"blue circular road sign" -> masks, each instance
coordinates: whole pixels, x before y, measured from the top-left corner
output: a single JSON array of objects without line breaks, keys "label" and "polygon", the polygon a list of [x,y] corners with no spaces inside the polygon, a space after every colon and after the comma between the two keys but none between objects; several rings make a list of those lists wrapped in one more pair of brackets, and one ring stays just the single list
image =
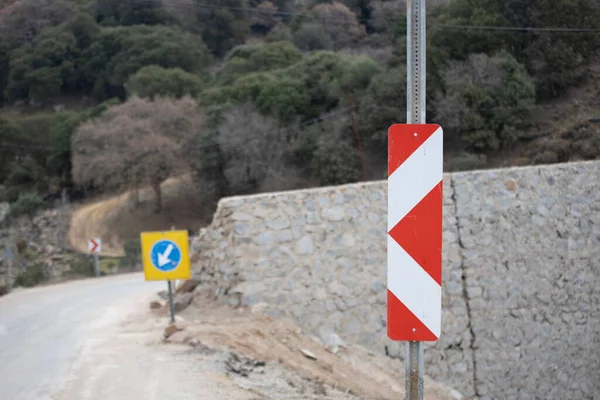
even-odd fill
[{"label": "blue circular road sign", "polygon": [[163,272],[169,272],[175,270],[179,265],[181,261],[181,252],[177,244],[170,240],[160,240],[153,245],[150,252],[150,258],[154,267]]}]

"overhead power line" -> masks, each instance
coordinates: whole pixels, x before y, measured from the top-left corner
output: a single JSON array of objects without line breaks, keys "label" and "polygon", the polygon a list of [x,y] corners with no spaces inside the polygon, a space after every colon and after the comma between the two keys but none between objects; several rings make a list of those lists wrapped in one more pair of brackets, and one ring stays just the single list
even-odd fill
[{"label": "overhead power line", "polygon": [[600,28],[578,28],[544,27],[520,27],[500,26],[478,25],[468,25],[438,24],[434,27],[449,29],[476,30],[505,31],[520,32],[554,32],[577,33],[600,33]]},{"label": "overhead power line", "polygon": [[[505,26],[483,25],[451,24],[429,24],[427,25],[436,28],[455,30],[477,30],[500,31],[519,33],[536,32],[577,33],[600,33],[600,28],[559,27],[525,27]],[[236,7],[221,5],[195,4],[187,4],[175,2],[171,0],[164,0],[161,4],[174,8],[178,8],[187,10],[208,9],[220,9],[259,14],[308,18],[320,19],[326,22],[345,22],[346,19],[328,17],[315,15],[309,11],[299,12],[272,11],[261,9],[257,7]],[[156,4],[156,0],[122,0],[123,2],[131,4]],[[366,23],[370,19],[357,17],[357,21],[361,23]]]},{"label": "overhead power line", "polygon": [[[300,124],[278,130],[279,135],[299,129],[311,126],[321,125],[327,122],[336,121],[346,117],[354,109],[358,109],[358,106],[351,106],[311,119]],[[8,142],[0,142],[0,149],[16,149],[36,151],[41,151],[51,153],[65,152],[70,151],[69,147],[64,148],[51,146],[22,145]],[[534,105],[529,107],[523,106],[507,106],[485,107],[481,108],[473,107],[473,111],[514,111],[528,109],[528,111],[551,109],[556,107],[552,105]],[[249,143],[257,140],[264,139],[265,135],[250,135],[242,137],[238,140],[230,142],[234,149],[243,148]],[[217,149],[221,146],[217,143],[198,146],[199,150]],[[372,105],[373,108],[377,108],[379,105]]]},{"label": "overhead power line", "polygon": [[[283,134],[297,129],[304,128],[309,126],[318,125],[331,121],[335,121],[347,116],[347,114],[357,106],[352,106],[335,111],[312,119],[300,124],[278,130],[278,134]],[[47,152],[52,153],[64,152],[71,151],[69,147],[64,148],[60,147],[27,145],[22,145],[6,142],[0,142],[0,148],[7,148]],[[264,139],[265,135],[250,135],[239,138],[240,140],[228,142],[235,148],[244,148],[250,142],[261,139]],[[210,145],[199,146],[198,149],[203,150],[211,149],[220,147],[220,144],[208,144]]]}]

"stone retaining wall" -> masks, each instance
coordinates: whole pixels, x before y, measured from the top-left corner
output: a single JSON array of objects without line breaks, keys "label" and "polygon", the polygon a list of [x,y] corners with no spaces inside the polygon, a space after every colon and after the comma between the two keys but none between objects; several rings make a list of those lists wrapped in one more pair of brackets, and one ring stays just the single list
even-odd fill
[{"label": "stone retaining wall", "polygon": [[[554,399],[565,398],[590,399],[600,391],[600,163],[573,164],[452,174],[444,176],[444,251],[442,336],[436,344],[426,346],[426,373],[469,396],[493,399]],[[193,243],[196,277],[217,285],[224,300],[246,306],[265,302],[271,315],[294,318],[309,332],[321,337],[333,331],[349,342],[359,343],[374,350],[402,358],[403,346],[386,339],[386,182],[375,182],[309,190],[222,199],[211,225]]]}]

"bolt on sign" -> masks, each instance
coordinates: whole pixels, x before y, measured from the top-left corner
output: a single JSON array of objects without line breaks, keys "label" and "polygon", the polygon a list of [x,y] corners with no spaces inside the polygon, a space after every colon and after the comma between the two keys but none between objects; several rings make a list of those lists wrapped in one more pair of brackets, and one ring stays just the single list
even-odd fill
[{"label": "bolt on sign", "polygon": [[441,330],[442,227],[443,153],[443,129],[437,124],[395,124],[390,127],[388,134],[388,235],[387,239],[388,319],[387,331],[390,339],[398,341],[435,341],[439,338]]},{"label": "bolt on sign", "polygon": [[188,232],[184,230],[182,231],[144,232],[140,235],[141,241],[142,261],[146,281],[167,280],[191,279],[191,270],[189,252]]}]

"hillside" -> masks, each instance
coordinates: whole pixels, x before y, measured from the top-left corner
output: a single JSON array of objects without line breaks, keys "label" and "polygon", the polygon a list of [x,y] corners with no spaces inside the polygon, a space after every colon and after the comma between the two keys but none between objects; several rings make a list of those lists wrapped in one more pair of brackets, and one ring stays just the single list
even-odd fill
[{"label": "hillside", "polygon": [[[175,223],[197,229],[222,196],[310,187],[385,178],[386,128],[405,119],[405,3],[400,0],[333,1],[295,2],[290,1],[228,0],[217,5],[204,0],[18,0],[0,3],[0,166],[0,200],[12,203],[12,215],[29,214],[66,194],[71,201],[93,202],[98,197],[131,191],[128,213],[114,217],[127,223],[114,224],[121,237],[135,237],[142,228]],[[445,127],[445,166],[447,171],[596,159],[600,153],[598,86],[598,50],[600,46],[600,5],[593,0],[487,1],[451,0],[428,2],[428,119]],[[184,204],[167,206],[169,195],[161,189],[166,179],[189,175]],[[144,201],[135,194],[148,190]]]}]

